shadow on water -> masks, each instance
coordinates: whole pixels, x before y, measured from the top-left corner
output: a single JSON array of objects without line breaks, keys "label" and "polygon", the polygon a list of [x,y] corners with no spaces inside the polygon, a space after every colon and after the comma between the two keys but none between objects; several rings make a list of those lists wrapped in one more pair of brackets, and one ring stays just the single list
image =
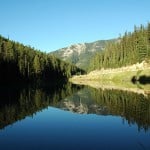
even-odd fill
[{"label": "shadow on water", "polygon": [[8,125],[12,124],[17,121],[23,119],[27,116],[33,116],[36,112],[40,111],[45,108],[46,108],[51,105],[54,105],[59,101],[83,88],[83,86],[81,86],[73,85],[69,83],[64,83],[66,84],[56,84],[52,86],[45,85],[40,86],[40,87],[28,85],[20,86],[6,86],[0,87],[0,130]]},{"label": "shadow on water", "polygon": [[137,83],[144,84],[142,85],[150,84],[150,76],[148,76],[142,75],[144,76],[136,77],[138,76],[133,76],[131,80],[132,82],[132,83],[136,84]]}]

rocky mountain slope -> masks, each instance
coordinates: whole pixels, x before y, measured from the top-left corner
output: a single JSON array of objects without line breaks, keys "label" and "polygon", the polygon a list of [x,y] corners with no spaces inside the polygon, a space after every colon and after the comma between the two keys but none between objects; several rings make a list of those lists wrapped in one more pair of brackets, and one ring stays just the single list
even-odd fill
[{"label": "rocky mountain slope", "polygon": [[63,48],[50,53],[59,58],[70,63],[72,63],[79,67],[85,69],[85,71],[88,67],[90,59],[91,59],[96,52],[102,51],[105,47],[105,45],[109,42],[115,41],[115,39],[111,39],[113,40],[100,40],[95,42],[89,43],[75,44],[68,47]]}]

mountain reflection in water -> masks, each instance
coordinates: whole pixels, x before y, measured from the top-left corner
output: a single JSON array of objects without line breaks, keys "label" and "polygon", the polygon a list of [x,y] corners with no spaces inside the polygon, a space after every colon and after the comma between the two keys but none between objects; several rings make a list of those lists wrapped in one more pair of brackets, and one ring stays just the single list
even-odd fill
[{"label": "mountain reflection in water", "polygon": [[87,87],[79,91],[70,97],[68,97],[62,101],[58,102],[55,106],[56,107],[78,113],[94,114],[101,115],[108,115],[121,116],[124,122],[126,119],[129,125],[136,124],[137,124],[139,130],[141,129],[148,130],[150,127],[150,95],[145,96],[141,94],[138,94],[127,91],[111,90],[96,89],[88,87]]}]

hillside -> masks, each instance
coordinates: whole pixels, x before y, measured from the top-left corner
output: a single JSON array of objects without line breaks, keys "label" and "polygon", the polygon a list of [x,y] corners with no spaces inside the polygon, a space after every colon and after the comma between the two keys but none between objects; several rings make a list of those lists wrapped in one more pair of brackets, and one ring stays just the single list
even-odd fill
[{"label": "hillside", "polygon": [[89,62],[90,62],[90,60],[94,55],[94,54],[103,50],[104,50],[105,47],[107,43],[112,42],[117,40],[113,39],[111,40],[101,40],[90,43],[84,43],[80,44],[82,43],[72,45],[68,47],[63,48],[50,53],[64,61],[74,64],[78,67],[82,68],[86,70],[87,70]]},{"label": "hillside", "polygon": [[49,81],[53,82],[57,80],[66,80],[74,74],[79,73],[77,74],[82,74],[84,71],[78,68],[74,65],[67,63],[53,56],[39,51],[34,49],[29,46],[26,46],[20,43],[12,41],[1,36],[0,37],[0,83],[6,83],[15,82],[13,83],[20,82],[32,82],[45,81]]},{"label": "hillside", "polygon": [[107,68],[119,68],[135,64],[139,62],[140,63],[145,60],[146,62],[150,61],[150,24],[149,22],[146,26],[142,25],[139,27],[134,26],[134,31],[132,32],[125,32],[125,34],[119,38],[119,42],[114,42],[107,44],[104,51],[100,53],[98,53],[91,59],[89,67],[89,71],[98,70],[98,69]]}]

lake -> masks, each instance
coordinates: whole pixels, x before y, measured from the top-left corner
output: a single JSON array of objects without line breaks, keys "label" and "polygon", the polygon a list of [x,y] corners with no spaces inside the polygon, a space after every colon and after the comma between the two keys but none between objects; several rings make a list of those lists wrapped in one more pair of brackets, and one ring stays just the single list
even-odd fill
[{"label": "lake", "polygon": [[34,87],[20,87],[0,88],[0,150],[15,150],[17,149],[22,150],[65,150],[150,150],[150,95],[139,94],[127,91],[108,89],[97,89],[85,86],[74,85],[70,83],[57,87],[44,87],[40,88]]}]

